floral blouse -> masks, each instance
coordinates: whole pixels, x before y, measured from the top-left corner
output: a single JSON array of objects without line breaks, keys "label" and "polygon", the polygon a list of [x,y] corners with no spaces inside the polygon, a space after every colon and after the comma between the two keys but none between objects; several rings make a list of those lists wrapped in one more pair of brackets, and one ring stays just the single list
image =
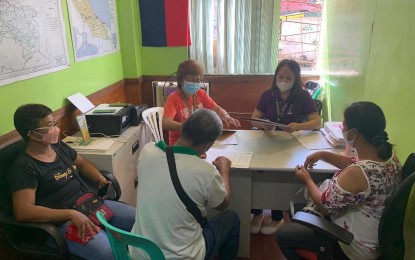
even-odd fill
[{"label": "floral blouse", "polygon": [[332,214],[331,218],[334,223],[348,230],[354,234],[354,239],[351,245],[345,245],[340,243],[341,248],[350,259],[375,259],[379,256],[378,233],[378,228],[380,219],[388,199],[399,185],[402,177],[401,170],[401,164],[395,155],[385,162],[379,162],[367,160],[358,161],[345,168],[352,167],[358,167],[364,172],[369,186],[367,190],[359,193],[353,194],[342,189],[338,183],[338,178],[344,169],[335,174],[331,180],[327,188],[323,193],[321,197],[322,206],[328,213]]}]

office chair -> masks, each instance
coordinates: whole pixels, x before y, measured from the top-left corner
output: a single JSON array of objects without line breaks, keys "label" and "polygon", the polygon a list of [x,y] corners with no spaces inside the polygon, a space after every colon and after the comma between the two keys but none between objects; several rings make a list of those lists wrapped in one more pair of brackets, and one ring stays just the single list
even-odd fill
[{"label": "office chair", "polygon": [[163,140],[164,140],[163,136],[162,123],[162,119],[164,112],[164,108],[162,107],[154,107],[146,109],[142,113],[142,117],[148,127],[149,127],[156,142]]},{"label": "office chair", "polygon": [[318,81],[314,81],[310,80],[305,83],[305,89],[309,92],[313,99],[318,99],[322,89],[320,83]]},{"label": "office chair", "polygon": [[[70,256],[64,238],[59,232],[57,227],[51,223],[21,223],[16,221],[13,215],[11,194],[7,182],[7,174],[10,167],[16,158],[26,147],[26,143],[22,140],[20,140],[0,149],[0,235],[3,241],[3,245],[7,249],[12,249],[20,256],[24,259],[28,258],[51,259],[80,259],[75,256]],[[106,178],[113,182],[114,190],[110,191],[110,197],[115,200],[120,197],[121,193],[118,182],[112,174],[103,173]],[[50,247],[44,243],[51,236],[57,248]]]},{"label": "office chair", "polygon": [[161,250],[155,243],[148,239],[136,234],[119,229],[109,224],[101,212],[97,212],[96,215],[99,220],[105,228],[114,255],[117,260],[125,260],[132,259],[128,251],[128,245],[138,248],[144,251],[149,256],[151,260],[164,260],[165,258]]},{"label": "office chair", "polygon": [[321,116],[323,106],[323,102],[319,100],[315,99],[313,101],[315,106],[319,116],[320,114]]},{"label": "office chair", "polygon": [[[402,181],[398,188],[389,199],[380,219],[378,234],[381,259],[403,259],[405,254],[404,227],[405,216],[408,202],[415,180],[415,169],[412,169],[412,173]],[[342,228],[331,222],[308,213],[302,212],[297,212],[294,216],[292,221],[301,223],[314,229],[315,233],[327,240],[333,239],[345,243],[343,239],[335,229]],[[332,259],[331,246],[329,242],[328,249],[323,243],[322,246],[323,252],[314,252],[303,249],[298,249],[297,254],[306,259]],[[349,245],[353,238],[353,234],[344,229],[342,230],[349,233],[350,240]],[[411,153],[408,159],[413,158]]]}]

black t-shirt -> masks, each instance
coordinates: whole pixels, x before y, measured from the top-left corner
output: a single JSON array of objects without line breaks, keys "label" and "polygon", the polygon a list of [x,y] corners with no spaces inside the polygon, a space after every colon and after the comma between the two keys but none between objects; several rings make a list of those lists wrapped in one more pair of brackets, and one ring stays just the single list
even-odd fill
[{"label": "black t-shirt", "polygon": [[57,154],[55,161],[49,163],[40,161],[32,157],[25,152],[19,155],[10,169],[8,175],[8,181],[10,189],[12,193],[18,190],[25,189],[31,189],[36,188],[36,205],[38,205],[56,209],[71,208],[77,198],[79,198],[85,191],[78,178],[73,173],[74,169],[78,175],[78,172],[74,163],[78,153],[63,142],[51,145]]}]

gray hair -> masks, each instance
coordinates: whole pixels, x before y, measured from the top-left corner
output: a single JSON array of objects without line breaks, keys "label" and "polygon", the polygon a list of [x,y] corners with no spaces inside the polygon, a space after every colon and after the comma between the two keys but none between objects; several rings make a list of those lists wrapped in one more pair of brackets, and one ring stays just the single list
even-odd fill
[{"label": "gray hair", "polygon": [[214,141],[221,135],[223,127],[221,120],[217,114],[211,110],[201,108],[195,112],[183,123],[181,136],[192,143],[195,146],[203,144],[207,144]]}]

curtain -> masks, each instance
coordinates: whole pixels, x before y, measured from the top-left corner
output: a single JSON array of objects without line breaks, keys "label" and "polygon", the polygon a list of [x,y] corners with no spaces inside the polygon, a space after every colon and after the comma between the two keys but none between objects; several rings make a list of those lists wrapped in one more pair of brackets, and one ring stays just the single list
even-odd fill
[{"label": "curtain", "polygon": [[189,49],[189,53],[191,58],[198,61],[199,63],[203,65],[205,69],[205,73],[213,73],[214,69],[213,43],[214,41],[214,23],[213,25],[214,19],[214,8],[213,8],[215,0],[191,0],[190,3],[190,28],[191,34],[192,44]]},{"label": "curtain", "polygon": [[[192,44],[190,48],[190,57],[198,61],[205,66],[206,73],[211,74],[265,74],[274,73],[278,60],[279,15],[280,0],[191,0],[191,30]],[[216,17],[217,26],[216,57],[213,57],[214,27],[213,19]],[[216,11],[214,8],[214,2],[216,2]]]}]

